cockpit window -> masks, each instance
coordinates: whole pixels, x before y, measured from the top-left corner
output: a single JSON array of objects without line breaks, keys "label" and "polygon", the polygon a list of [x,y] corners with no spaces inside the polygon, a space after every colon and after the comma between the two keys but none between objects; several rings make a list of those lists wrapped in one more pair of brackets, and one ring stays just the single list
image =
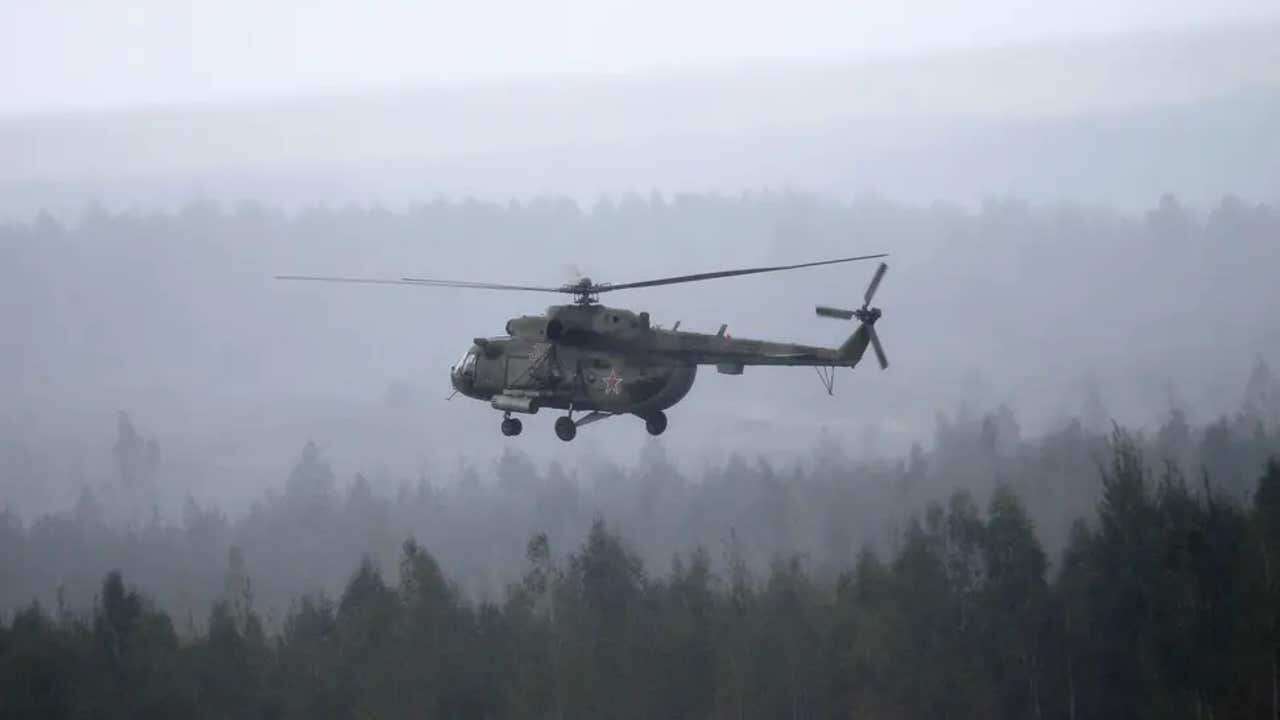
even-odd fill
[{"label": "cockpit window", "polygon": [[470,377],[474,375],[476,360],[476,353],[473,348],[464,354],[453,367],[453,372],[460,376]]}]

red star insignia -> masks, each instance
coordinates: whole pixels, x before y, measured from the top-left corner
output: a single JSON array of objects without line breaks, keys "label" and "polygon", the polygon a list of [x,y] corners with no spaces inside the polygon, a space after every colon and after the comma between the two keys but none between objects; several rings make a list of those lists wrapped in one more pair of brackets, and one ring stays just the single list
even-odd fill
[{"label": "red star insignia", "polygon": [[604,378],[605,394],[620,394],[621,388],[623,381],[622,377],[618,375],[616,368],[611,370],[610,376]]}]

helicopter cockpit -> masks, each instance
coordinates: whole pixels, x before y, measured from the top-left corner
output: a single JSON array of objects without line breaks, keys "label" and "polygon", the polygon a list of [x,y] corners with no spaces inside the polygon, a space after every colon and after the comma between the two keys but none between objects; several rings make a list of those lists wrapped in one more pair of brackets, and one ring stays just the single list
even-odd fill
[{"label": "helicopter cockpit", "polygon": [[478,347],[473,346],[451,367],[450,374],[452,383],[455,389],[467,395],[475,380],[477,358],[480,351]]}]

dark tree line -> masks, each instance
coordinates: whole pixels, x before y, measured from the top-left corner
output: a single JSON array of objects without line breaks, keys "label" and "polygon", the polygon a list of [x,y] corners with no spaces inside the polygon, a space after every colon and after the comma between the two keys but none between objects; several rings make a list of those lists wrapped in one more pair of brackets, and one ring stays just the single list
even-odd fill
[{"label": "dark tree line", "polygon": [[[395,568],[402,539],[414,536],[437,557],[469,600],[495,600],[523,570],[523,546],[531,534],[544,533],[559,559],[586,534],[595,518],[604,517],[648,567],[666,567],[672,556],[698,546],[708,548],[717,573],[731,544],[749,570],[762,574],[778,556],[800,555],[826,581],[851,568],[859,547],[891,548],[901,540],[912,513],[959,490],[983,499],[1003,485],[1019,495],[1054,565],[1071,540],[1073,521],[1091,515],[1104,495],[1096,467],[1108,450],[1105,419],[1073,420],[1042,437],[1024,438],[1012,411],[1002,406],[988,412],[960,411],[939,417],[931,450],[916,447],[904,458],[870,461],[855,457],[832,435],[819,441],[805,463],[781,464],[762,458],[732,457],[695,475],[676,466],[658,441],[644,447],[634,467],[602,462],[567,468],[556,463],[541,468],[519,452],[508,450],[487,467],[464,465],[455,473],[406,478],[339,478],[319,447],[308,442],[281,487],[268,489],[245,511],[234,513],[189,498],[178,519],[153,512],[144,489],[166,479],[134,471],[163,452],[125,417],[117,425],[118,480],[85,488],[71,508],[25,519],[12,509],[0,511],[0,614],[24,607],[34,598],[82,611],[90,606],[104,572],[118,568],[178,621],[179,631],[204,627],[211,605],[241,576],[252,578],[253,601],[269,630],[279,630],[292,599],[302,592],[338,593],[351,569],[367,554],[380,568]],[[1250,501],[1258,468],[1280,451],[1280,386],[1264,362],[1258,361],[1236,414],[1196,427],[1176,408],[1160,426],[1132,438],[1162,474],[1167,463],[1199,490],[1203,468],[1213,480],[1215,495],[1242,505]]]},{"label": "dark tree line", "polygon": [[1017,491],[1000,483],[983,508],[964,490],[914,516],[888,552],[865,548],[834,578],[822,577],[801,556],[779,557],[762,573],[748,567],[735,536],[717,561],[701,546],[674,556],[666,572],[654,572],[600,519],[577,548],[561,558],[543,533],[528,541],[523,577],[493,601],[469,602],[424,545],[407,539],[390,576],[366,556],[335,600],[323,593],[300,595],[276,631],[268,631],[254,605],[251,581],[233,554],[224,591],[199,629],[189,632],[113,571],[102,584],[91,613],[31,604],[0,627],[0,714],[9,717],[837,717],[1265,717],[1276,712],[1277,654],[1280,650],[1280,460],[1264,465],[1246,503],[1220,491],[1208,473],[1187,479],[1174,464],[1153,465],[1135,438],[1118,429],[1110,437],[1096,513],[1074,524],[1060,564],[1054,571]]},{"label": "dark tree line", "polygon": [[[892,548],[901,542],[912,512],[961,490],[981,499],[1006,486],[1021,499],[1054,566],[1072,538],[1072,523],[1091,514],[1105,495],[1096,466],[1107,451],[1108,435],[1077,419],[1040,438],[1023,438],[1013,413],[1003,406],[986,413],[963,411],[939,417],[931,451],[918,447],[902,459],[871,461],[851,458],[834,436],[819,442],[805,464],[775,466],[763,458],[733,457],[694,476],[674,465],[659,442],[646,446],[634,468],[600,463],[567,469],[555,463],[542,469],[516,451],[507,451],[489,467],[462,466],[456,477],[438,476],[375,484],[360,473],[342,483],[316,444],[306,444],[281,489],[269,489],[247,511],[233,515],[189,498],[177,521],[138,504],[138,487],[164,481],[136,474],[137,461],[120,463],[118,482],[84,490],[70,509],[25,520],[11,509],[0,512],[0,614],[24,607],[34,598],[81,612],[90,607],[104,572],[118,568],[176,620],[181,633],[203,628],[215,600],[252,577],[250,592],[268,630],[279,630],[292,600],[301,593],[340,591],[350,568],[367,555],[381,568],[395,568],[402,538],[415,537],[439,559],[469,601],[500,599],[508,582],[523,571],[523,546],[531,534],[545,534],[559,562],[602,516],[648,567],[665,567],[672,556],[700,546],[708,549],[716,572],[725,573],[724,559],[730,544],[749,570],[763,574],[775,559],[797,554],[826,582],[851,568],[859,547]],[[1238,413],[1201,426],[1191,426],[1182,410],[1173,410],[1162,426],[1132,438],[1162,474],[1166,465],[1200,491],[1202,468],[1212,478],[1215,496],[1243,505],[1250,501],[1257,469],[1280,450],[1277,381],[1259,360]],[[122,415],[115,444],[118,458],[150,458],[162,451]],[[121,506],[143,521],[123,524],[108,508]]]}]

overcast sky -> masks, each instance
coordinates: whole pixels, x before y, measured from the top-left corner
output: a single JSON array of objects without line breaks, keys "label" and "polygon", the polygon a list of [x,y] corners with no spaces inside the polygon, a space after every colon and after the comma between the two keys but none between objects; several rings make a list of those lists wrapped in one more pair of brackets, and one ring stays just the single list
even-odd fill
[{"label": "overcast sky", "polygon": [[788,3],[734,0],[577,0],[441,2],[263,2],[259,0],[153,0],[133,3],[96,0],[27,2],[0,2],[0,113],[234,99],[465,81],[529,74],[623,72],[644,69],[716,65],[761,58],[831,58],[1034,41],[1043,37],[1237,22],[1280,15],[1277,0],[1079,0],[1051,4],[1021,0],[905,0],[896,3],[859,0],[792,0]]}]

